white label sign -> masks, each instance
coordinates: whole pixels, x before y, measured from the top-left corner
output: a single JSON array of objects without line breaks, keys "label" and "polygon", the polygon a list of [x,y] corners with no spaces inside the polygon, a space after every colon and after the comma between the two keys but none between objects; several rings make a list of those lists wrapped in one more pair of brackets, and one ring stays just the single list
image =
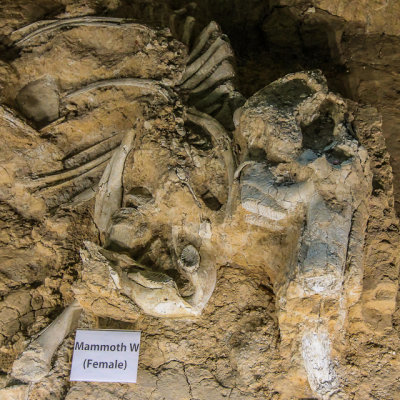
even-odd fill
[{"label": "white label sign", "polygon": [[102,330],[77,330],[75,340],[70,377],[71,381],[113,382],[130,383],[136,383],[138,365],[140,341],[140,332],[136,331]]}]

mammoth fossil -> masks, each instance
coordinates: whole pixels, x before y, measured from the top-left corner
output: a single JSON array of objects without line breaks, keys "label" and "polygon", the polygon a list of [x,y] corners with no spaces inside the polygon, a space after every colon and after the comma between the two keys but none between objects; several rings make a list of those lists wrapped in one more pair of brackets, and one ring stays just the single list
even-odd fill
[{"label": "mammoth fossil", "polygon": [[[272,83],[246,101],[234,87],[233,51],[216,23],[212,22],[195,38],[193,34],[194,18],[186,17],[179,33],[176,23],[179,13],[171,18],[175,40],[169,32],[118,18],[88,17],[42,21],[14,32],[11,37],[21,54],[12,63],[20,78],[6,85],[0,110],[2,127],[6,137],[19,138],[17,145],[6,145],[2,150],[1,199],[27,217],[35,219],[57,218],[56,209],[61,208],[72,211],[86,203],[92,212],[94,239],[81,242],[81,272],[72,289],[76,299],[26,348],[14,365],[10,376],[24,382],[37,382],[48,374],[55,350],[80,322],[80,311],[100,317],[132,322],[141,314],[162,318],[185,318],[191,321],[204,311],[217,285],[217,266],[246,259],[249,264],[262,265],[271,280],[277,300],[277,310],[283,350],[298,353],[312,390],[320,396],[330,396],[338,390],[339,382],[333,359],[345,319],[346,307],[359,298],[362,275],[362,250],[366,219],[366,202],[371,186],[368,155],[348,127],[346,102],[327,90],[325,79],[319,71],[293,73]],[[286,244],[268,244],[268,235],[279,235]],[[350,278],[353,284],[351,292],[345,284]],[[51,72],[47,71],[49,60],[53,62]],[[4,104],[18,108],[20,115]]]}]

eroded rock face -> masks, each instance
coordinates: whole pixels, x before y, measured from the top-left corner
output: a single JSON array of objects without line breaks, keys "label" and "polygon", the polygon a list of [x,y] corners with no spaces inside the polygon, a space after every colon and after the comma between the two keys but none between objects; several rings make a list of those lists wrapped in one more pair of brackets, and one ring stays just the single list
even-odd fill
[{"label": "eroded rock face", "polygon": [[[396,392],[398,338],[390,326],[397,293],[398,261],[393,249],[398,242],[397,223],[392,210],[391,176],[376,110],[347,102],[329,91],[324,76],[318,71],[297,73],[280,78],[245,101],[235,89],[231,47],[216,23],[210,23],[197,35],[190,7],[171,15],[171,32],[116,18],[79,16],[80,5],[76,18],[43,21],[13,32],[8,38],[21,53],[4,69],[13,72],[4,86],[0,123],[6,144],[2,150],[1,199],[4,210],[4,245],[1,288],[4,299],[0,307],[3,317],[2,339],[3,371],[11,374],[0,396],[39,398],[180,399],[267,399],[317,398],[326,399],[368,398],[374,394],[370,381],[379,386],[382,400]],[[143,331],[138,385],[71,383],[67,380],[73,333],[76,327],[134,329]],[[379,341],[382,355],[388,367],[370,363],[378,352],[366,351]],[[32,339],[52,319],[54,323]]]}]

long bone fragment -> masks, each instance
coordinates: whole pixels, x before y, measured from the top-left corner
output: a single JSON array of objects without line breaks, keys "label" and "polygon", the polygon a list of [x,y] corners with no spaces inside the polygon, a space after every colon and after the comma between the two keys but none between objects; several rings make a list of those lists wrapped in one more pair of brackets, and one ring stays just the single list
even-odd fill
[{"label": "long bone fragment", "polygon": [[22,130],[25,134],[29,136],[36,137],[37,135],[37,131],[35,130],[30,126],[22,119],[17,116],[13,111],[4,105],[0,105],[0,118],[6,121],[11,125],[16,128]]},{"label": "long bone fragment", "polygon": [[114,150],[121,142],[123,135],[122,131],[102,140],[90,146],[79,152],[67,157],[63,161],[63,163],[66,168],[70,168],[81,165],[90,157],[91,153],[96,154],[100,154],[105,152],[103,151],[107,151]]},{"label": "long bone fragment", "polygon": [[47,20],[37,21],[22,27],[12,32],[9,37],[13,42],[17,41],[19,37],[20,38],[26,36],[34,31],[35,31],[40,28],[48,25],[58,21],[58,19],[50,19],[52,20]]},{"label": "long bone fragment", "polygon": [[46,328],[38,336],[27,348],[18,359],[14,362],[11,374],[14,378],[24,382],[36,382],[45,376],[49,371],[51,367],[51,362],[53,355],[64,339],[67,336],[76,328],[82,309],[76,300],[71,304]]},{"label": "long bone fragment", "polygon": [[[48,185],[40,189],[39,192],[42,195],[47,195],[50,190],[50,196],[55,190],[59,192],[65,189],[66,190],[71,189],[74,193],[78,192],[76,196],[80,199],[79,202],[82,202],[86,195],[82,194],[87,191],[85,190],[79,193],[79,191],[81,188],[78,182],[75,182],[79,179],[92,178],[96,177],[99,178],[106,167],[108,162],[112,155],[112,152],[110,152],[110,158],[107,159],[93,168],[70,179],[61,181],[54,184]],[[66,202],[73,202],[75,197],[71,197],[67,195],[64,195],[61,202],[63,204]],[[97,183],[95,186],[97,187]]]},{"label": "long bone fragment", "polygon": [[[85,26],[118,26],[125,23],[126,24],[134,25],[141,30],[146,32],[150,32],[150,28],[144,25],[139,24],[130,22],[122,18],[104,17],[79,17],[75,18],[57,20],[56,22],[50,22],[49,24],[42,26],[18,40],[14,42],[14,45],[19,47],[24,45],[29,41],[41,34],[46,33],[66,27]],[[20,30],[14,31],[14,35],[21,33]],[[23,29],[28,29],[28,27],[24,27]]]}]

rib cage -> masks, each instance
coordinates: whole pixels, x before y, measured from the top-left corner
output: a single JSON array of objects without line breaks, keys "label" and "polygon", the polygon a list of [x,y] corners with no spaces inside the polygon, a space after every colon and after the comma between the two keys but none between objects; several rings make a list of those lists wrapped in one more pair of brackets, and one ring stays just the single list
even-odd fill
[{"label": "rib cage", "polygon": [[[234,83],[235,73],[232,63],[233,51],[226,36],[222,34],[218,25],[214,22],[209,23],[196,38],[196,34],[200,29],[196,20],[191,14],[195,11],[196,3],[191,3],[184,8],[173,12],[169,18],[170,29],[174,36],[188,47],[189,51],[186,68],[177,87],[169,88],[156,81],[137,78],[110,79],[103,81],[94,82],[61,95],[61,104],[64,109],[66,104],[90,91],[109,87],[136,86],[151,94],[158,94],[167,102],[171,102],[171,89],[179,94],[187,105],[213,117],[230,131],[233,127],[232,120],[233,111],[243,103],[243,98],[235,89]],[[124,135],[120,134],[94,142],[87,148],[66,156],[63,162],[63,169],[36,177],[26,185],[29,191],[45,196],[54,196],[55,191],[66,191],[70,194],[55,195],[62,200],[50,201],[53,206],[68,202],[76,203],[75,197],[86,199],[85,193],[89,190],[91,194],[97,185],[96,183],[115,152],[119,147]],[[132,24],[146,31],[150,29],[145,25],[136,24],[132,20],[110,17],[85,17],[39,21],[14,31],[10,36],[14,47],[22,49],[35,43],[35,40],[46,34],[56,34],[61,31],[83,26],[117,27]],[[41,132],[48,134],[59,123],[65,121],[66,115],[42,128]],[[154,13],[149,12],[149,17],[154,18]],[[76,183],[83,178],[84,182]]]}]

